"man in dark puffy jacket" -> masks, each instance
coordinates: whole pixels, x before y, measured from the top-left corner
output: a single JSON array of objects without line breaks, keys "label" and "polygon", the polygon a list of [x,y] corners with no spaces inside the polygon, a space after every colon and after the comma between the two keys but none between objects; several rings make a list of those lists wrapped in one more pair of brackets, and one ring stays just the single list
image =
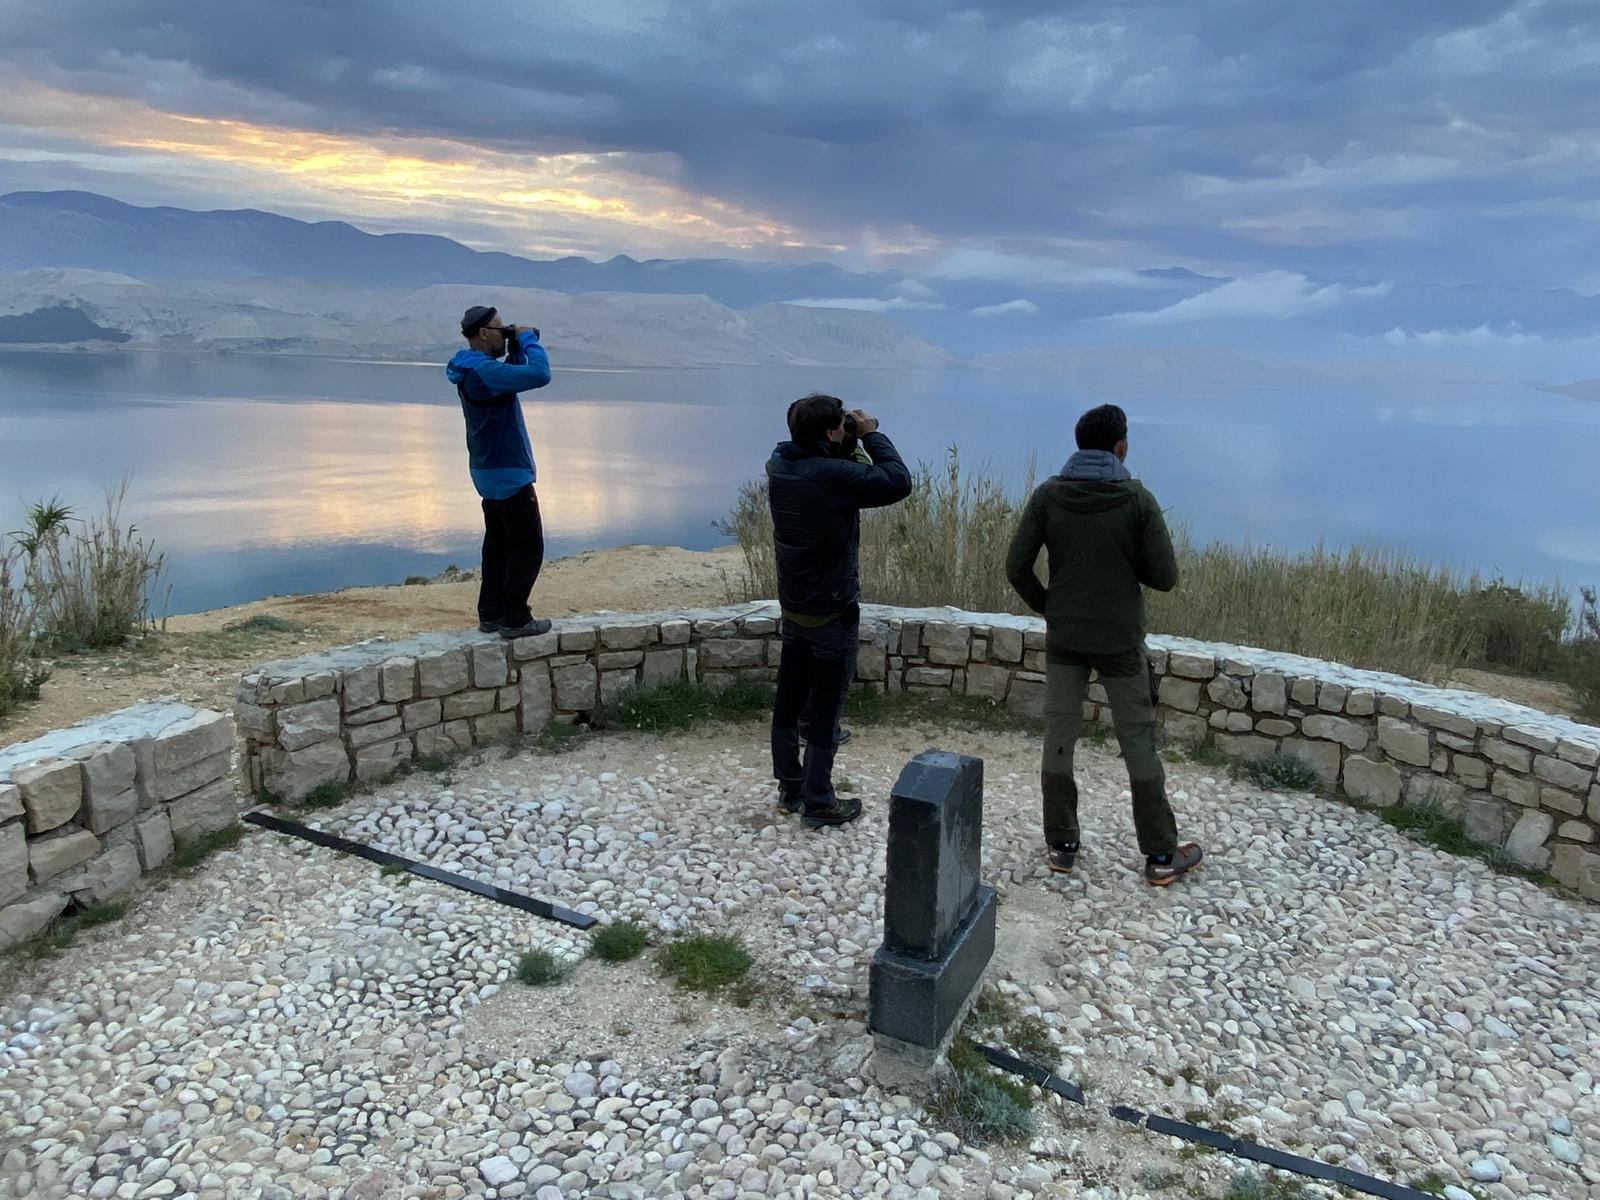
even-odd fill
[{"label": "man in dark puffy jacket", "polygon": [[[859,799],[836,796],[831,780],[838,724],[856,663],[859,620],[859,512],[864,508],[887,506],[908,496],[912,479],[890,440],[878,430],[878,421],[858,409],[847,415],[840,399],[815,393],[792,404],[788,416],[791,440],[778,444],[766,465],[782,619],[782,651],[771,731],[774,773],[779,785],[779,804],[787,811],[800,811],[808,828],[847,823],[861,814]],[[850,436],[857,436],[872,462],[864,463],[844,452]],[[798,725],[802,714],[808,718],[804,763],[800,758]]]},{"label": "man in dark puffy jacket", "polygon": [[[1080,848],[1073,756],[1091,673],[1097,674],[1110,702],[1115,730],[1129,774],[1138,844],[1146,859],[1146,879],[1157,887],[1167,885],[1199,863],[1203,854],[1195,843],[1178,844],[1174,815],[1166,797],[1144,644],[1145,614],[1142,586],[1168,592],[1177,584],[1177,562],[1160,506],[1123,465],[1128,447],[1126,414],[1118,406],[1102,405],[1083,414],[1075,429],[1077,449],[1060,472],[1037,488],[1024,509],[1008,552],[1007,577],[1027,605],[1045,616],[1047,633],[1045,729],[1041,776],[1044,830],[1050,870],[1071,872]],[[1034,572],[1041,547],[1047,552],[1048,588]]]},{"label": "man in dark puffy jacket", "polygon": [[551,379],[550,365],[536,328],[507,326],[493,307],[473,306],[464,313],[460,329],[469,346],[455,354],[446,367],[446,376],[456,387],[464,415],[471,477],[481,499],[485,525],[478,609],[479,631],[511,639],[548,632],[550,620],[533,618],[528,600],[543,563],[544,545],[541,516],[535,490],[536,470],[518,393],[547,385]]}]

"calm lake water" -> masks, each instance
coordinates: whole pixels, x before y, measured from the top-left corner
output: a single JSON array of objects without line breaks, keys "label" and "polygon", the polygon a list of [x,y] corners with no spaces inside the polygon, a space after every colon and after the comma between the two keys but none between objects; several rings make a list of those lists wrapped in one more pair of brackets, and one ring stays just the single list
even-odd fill
[{"label": "calm lake water", "polygon": [[[787,402],[811,389],[831,391],[877,414],[907,460],[941,461],[948,447],[1019,480],[1032,453],[1046,475],[1068,454],[1076,414],[1108,399],[1128,406],[1133,423],[1130,465],[1193,536],[1289,546],[1378,542],[1486,573],[1600,583],[1600,510],[1596,503],[1600,405],[1522,389],[1449,387],[1430,393],[1209,394],[1202,380],[1188,394],[1080,393],[1045,375],[981,371],[887,372],[777,369],[562,371],[556,351],[556,381],[525,398],[551,557],[590,548],[643,542],[706,548],[726,541],[712,527],[781,436]],[[109,479],[132,474],[127,514],[168,553],[176,613],[272,595],[392,581],[476,562],[482,519],[466,473],[461,412],[439,366],[161,354],[95,355],[0,353],[0,528],[15,529],[25,502],[57,493],[81,512],[96,507]]]}]

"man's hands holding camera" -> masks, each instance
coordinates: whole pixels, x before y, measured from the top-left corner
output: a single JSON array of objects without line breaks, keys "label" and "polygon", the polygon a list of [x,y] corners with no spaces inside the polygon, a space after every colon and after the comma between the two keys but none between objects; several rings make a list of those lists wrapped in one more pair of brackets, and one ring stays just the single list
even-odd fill
[{"label": "man's hands holding camera", "polygon": [[879,427],[878,420],[860,409],[847,411],[844,418],[844,430],[847,436],[856,437],[861,437],[877,431]]},{"label": "man's hands holding camera", "polygon": [[540,338],[539,330],[535,327],[506,324],[499,327],[503,335],[508,355],[517,353],[519,348],[519,337],[524,334],[529,335],[535,342]]}]

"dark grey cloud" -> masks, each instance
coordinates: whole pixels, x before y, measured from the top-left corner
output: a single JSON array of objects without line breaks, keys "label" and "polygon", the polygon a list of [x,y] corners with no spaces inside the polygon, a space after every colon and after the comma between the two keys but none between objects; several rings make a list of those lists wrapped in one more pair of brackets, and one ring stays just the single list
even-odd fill
[{"label": "dark grey cloud", "polygon": [[14,0],[0,16],[0,67],[13,77],[185,111],[348,134],[407,132],[535,151],[624,151],[675,155],[683,185],[845,240],[908,229],[937,241],[1135,269],[1178,262],[1242,273],[1288,270],[1363,279],[1571,283],[1600,211],[1600,122],[1592,104],[1600,74],[1600,6],[1565,0],[1361,0],[1315,6],[1271,0],[1095,0],[1078,3],[828,0],[802,5],[715,0],[582,0],[453,9],[427,0],[275,0],[200,8],[173,0]]}]

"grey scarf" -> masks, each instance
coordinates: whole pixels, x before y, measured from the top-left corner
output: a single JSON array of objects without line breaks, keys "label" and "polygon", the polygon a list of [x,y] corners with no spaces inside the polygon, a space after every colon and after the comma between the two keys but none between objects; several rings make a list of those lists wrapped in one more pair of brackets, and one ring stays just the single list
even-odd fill
[{"label": "grey scarf", "polygon": [[1129,480],[1133,477],[1119,458],[1112,451],[1098,450],[1078,450],[1066,461],[1060,473],[1062,477],[1071,480],[1114,482]]}]

